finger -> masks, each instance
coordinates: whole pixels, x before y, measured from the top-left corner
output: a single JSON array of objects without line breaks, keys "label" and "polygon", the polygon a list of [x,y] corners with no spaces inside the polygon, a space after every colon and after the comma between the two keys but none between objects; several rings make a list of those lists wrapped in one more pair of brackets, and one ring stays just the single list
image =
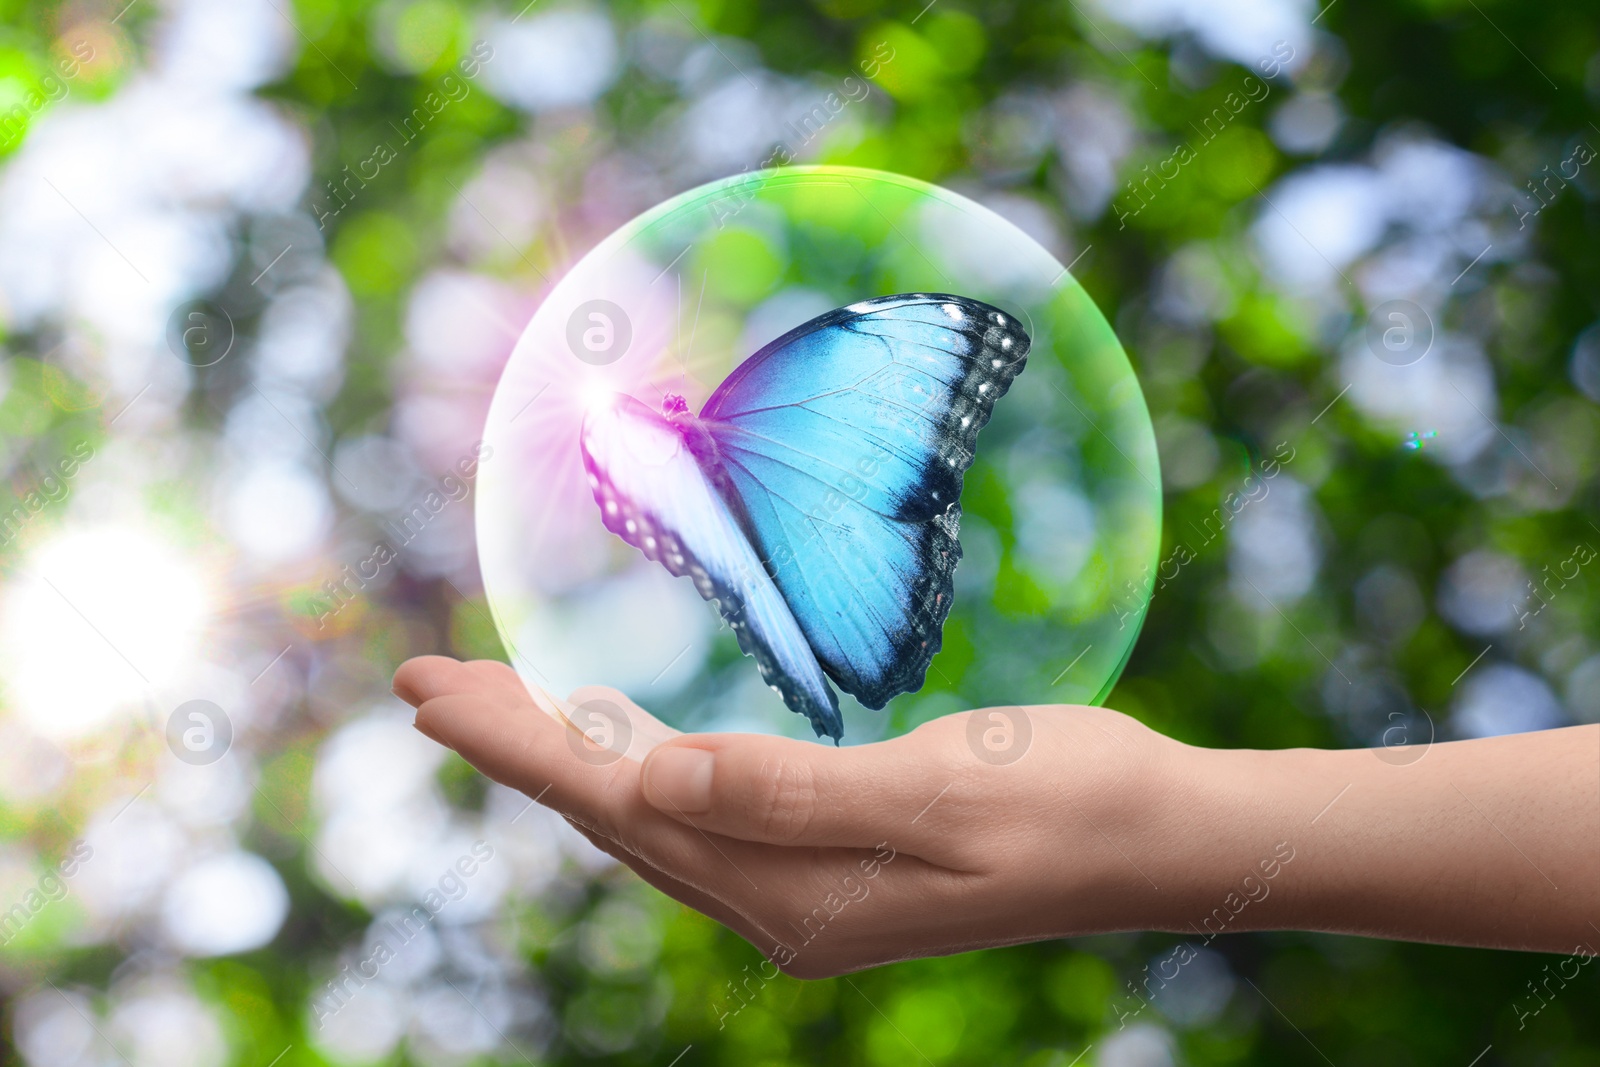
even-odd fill
[{"label": "finger", "polygon": [[414,658],[403,663],[395,672],[392,691],[415,708],[433,697],[454,693],[496,693],[507,696],[527,696],[528,692],[515,672],[506,664],[490,660],[481,660],[465,663],[449,657],[431,655]]},{"label": "finger", "polygon": [[[758,926],[735,908],[655,867],[619,843],[569,819],[569,823],[597,848],[626,866],[652,887],[736,932],[765,954],[770,954],[771,939],[760,933]],[[763,948],[758,939],[769,942],[769,947]]]},{"label": "finger", "polygon": [[458,661],[446,657],[430,655],[412,658],[402,663],[395,673],[392,683],[392,692],[413,707],[419,706],[432,695],[439,695],[446,687],[455,667],[462,666]]},{"label": "finger", "polygon": [[510,665],[502,661],[485,659],[470,661],[464,665],[470,670],[474,671],[482,682],[495,688],[510,697],[523,698],[531,696],[537,686],[525,682],[521,675]]},{"label": "finger", "polygon": [[599,686],[585,686],[573,691],[567,698],[574,710],[566,714],[582,731],[595,716],[615,718],[619,712],[627,720],[626,727],[638,744],[622,746],[628,757],[642,760],[645,754],[659,743],[681,735],[680,731],[668,725],[615,689]]},{"label": "finger", "polygon": [[719,899],[760,891],[751,873],[763,859],[753,853],[736,855],[742,842],[720,840],[667,816],[645,802],[639,786],[639,763],[598,749],[606,763],[596,758],[589,742],[572,727],[540,709],[525,697],[516,701],[495,693],[451,693],[426,700],[418,710],[416,724],[421,731],[455,751],[490,778],[525,793],[572,820],[620,843],[657,869],[666,871]]},{"label": "finger", "polygon": [[614,836],[627,787],[620,777],[634,764],[619,755],[595,748],[550,707],[548,711],[527,694],[515,699],[497,691],[449,691],[425,700],[417,709],[415,724],[421,732],[455,751],[488,777],[523,792],[559,812],[574,816]]},{"label": "finger", "polygon": [[660,744],[646,756],[642,770],[643,795],[651,804],[672,817],[707,831],[743,840],[793,846],[833,846],[871,848],[888,839],[911,852],[928,841],[916,823],[919,812],[954,780],[938,747],[915,734],[875,744],[839,749],[783,738],[738,733],[683,736]]},{"label": "finger", "polygon": [[[694,907],[708,900],[720,901],[728,922],[745,937],[754,938],[763,928],[754,916],[797,897],[817,896],[814,850],[787,850],[710,833],[692,817],[672,818],[646,802],[640,787],[640,764],[593,746],[551,708],[548,714],[525,692],[510,693],[511,686],[479,685],[471,665],[434,657],[407,679],[422,692],[442,692],[424,701],[415,718],[419,730],[454,750],[492,779],[524,792],[597,836],[609,840],[655,872],[650,878],[666,877],[701,894]],[[657,722],[613,690],[592,690],[612,696],[632,714]],[[732,922],[732,915],[742,916],[742,926]],[[768,951],[779,941],[769,937]],[[665,882],[661,891],[673,893]]]},{"label": "finger", "polygon": [[[781,849],[748,843],[745,848],[772,850],[782,889],[754,897],[738,906],[698,890],[629,851],[627,846],[574,822],[574,827],[595,846],[626,865],[651,886],[728,927],[794,978],[828,977],[906,958],[908,945],[944,954],[1042,936],[1007,936],[1003,925],[998,935],[973,917],[992,911],[978,896],[986,891],[982,877],[945,870],[911,855],[897,855],[892,848],[867,856],[853,850]],[[1025,911],[1026,901],[1017,901],[1013,913]],[[930,927],[930,913],[945,915]]]},{"label": "finger", "polygon": [[[416,708],[434,697],[452,694],[496,696],[516,702],[529,699],[585,733],[607,742],[590,748],[606,749],[638,759],[660,742],[680,733],[614,689],[596,686],[581,687],[562,703],[541,687],[527,685],[510,665],[494,660],[478,660],[465,663],[443,656],[422,656],[405,662],[396,672],[392,691]],[[427,724],[418,724],[425,733]]]}]

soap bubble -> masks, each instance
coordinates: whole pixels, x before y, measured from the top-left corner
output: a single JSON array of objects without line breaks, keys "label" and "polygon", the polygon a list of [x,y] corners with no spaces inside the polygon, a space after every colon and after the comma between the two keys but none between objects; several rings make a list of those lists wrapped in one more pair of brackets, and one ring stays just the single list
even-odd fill
[{"label": "soap bubble", "polygon": [[[961,496],[962,523],[976,530],[975,548],[999,546],[999,561],[977,558],[962,580],[923,684],[874,712],[839,691],[845,744],[890,737],[957,708],[1099,702],[1109,692],[1132,649],[1150,597],[1160,537],[1160,484],[1154,436],[1139,384],[1114,333],[1085,290],[1046,250],[998,214],[951,191],[903,177],[851,167],[795,166],[731,178],[686,192],[625,225],[573,265],[528,323],[504,371],[490,409],[478,485],[477,526],[486,597],[510,660],[528,685],[552,694],[569,718],[577,709],[559,700],[582,685],[612,686],[680,730],[747,729],[811,738],[811,726],[770,689],[717,609],[682,579],[606,528],[578,443],[586,412],[624,393],[657,413],[680,396],[692,414],[753,350],[823,312],[894,294],[948,293],[993,305],[1032,338],[1027,362],[980,433]],[[1070,503],[1075,522],[1057,530],[1055,554],[1033,523],[1027,553],[1017,552],[1017,525],[1044,498]]]}]

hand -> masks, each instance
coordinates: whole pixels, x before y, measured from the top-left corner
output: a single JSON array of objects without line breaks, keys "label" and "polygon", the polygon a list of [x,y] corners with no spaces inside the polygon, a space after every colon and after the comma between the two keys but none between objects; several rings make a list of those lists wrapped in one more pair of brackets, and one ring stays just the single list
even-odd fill
[{"label": "hand", "polygon": [[[987,709],[947,716],[890,741],[842,749],[757,734],[681,735],[610,689],[581,689],[566,702],[529,690],[505,664],[424,657],[401,665],[394,691],[418,709],[416,727],[496,780],[540,800],[655,887],[735,930],[790,976],[825,977],[896,960],[1093,932],[1151,929],[1181,932],[1200,942],[1243,930],[1298,929],[1595,956],[1600,933],[1600,808],[1595,791],[1599,733],[1593,726],[1419,746],[1416,750],[1213,750],[1181,745],[1110,709],[1074,706]],[[594,746],[569,721],[605,701],[619,719],[614,752]],[[1021,750],[998,759],[984,744],[985,732],[1010,727]]]},{"label": "hand", "polygon": [[[895,960],[1073,934],[1146,925],[1159,892],[1118,849],[1140,852],[1149,847],[1145,799],[1153,782],[1172,778],[1182,746],[1111,710],[1091,707],[999,708],[969,736],[970,712],[939,719],[894,740],[844,749],[775,737],[737,734],[680,735],[614,691],[592,688],[572,694],[573,703],[608,699],[627,714],[642,763],[594,748],[555,714],[562,705],[542,692],[531,696],[515,672],[502,663],[423,657],[400,667],[394,691],[418,708],[416,727],[495,779],[555,808],[598,847],[630,867],[651,885],[737,931],[786,973],[805,978],[835,975]],[[1031,741],[1012,763],[980,759],[986,729],[1021,743],[1020,714],[1031,728]]]}]

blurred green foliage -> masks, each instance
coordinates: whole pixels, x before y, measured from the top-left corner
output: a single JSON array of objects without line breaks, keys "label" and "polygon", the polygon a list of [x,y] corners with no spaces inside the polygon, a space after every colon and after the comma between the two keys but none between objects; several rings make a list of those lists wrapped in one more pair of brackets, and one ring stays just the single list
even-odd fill
[{"label": "blurred green foliage", "polygon": [[[1372,643],[1351,595],[1357,579],[1384,562],[1407,568],[1431,602],[1445,565],[1469,548],[1490,544],[1526,561],[1559,560],[1595,517],[1593,483],[1600,428],[1593,406],[1567,384],[1572,339],[1600,314],[1600,206],[1577,188],[1540,215],[1534,250],[1545,272],[1498,266],[1487,297],[1475,304],[1501,396],[1502,420],[1563,449],[1582,488],[1546,510],[1476,496],[1338,403],[1310,423],[1339,390],[1328,345],[1239,251],[1262,190],[1302,161],[1265,133],[1269,107],[1252,107],[1200,155],[1197,170],[1122,229],[1112,211],[1074,228],[1078,246],[1094,248],[1076,272],[1115,326],[1143,378],[1152,413],[1198,420],[1217,440],[1221,458],[1211,478],[1168,496],[1166,552],[1292,430],[1296,476],[1312,485],[1325,528],[1322,566],[1313,592],[1290,610],[1294,628],[1233,609],[1217,592],[1226,581],[1226,547],[1206,547],[1155,600],[1139,645],[1110,703],[1191,744],[1261,747],[1370,744],[1323,707],[1321,649]],[[1064,1067],[1113,1032],[1124,986],[1180,939],[1164,934],[1131,934],[1031,945],[895,965],[852,977],[804,984],[781,976],[720,1027],[727,986],[760,961],[753,947],[617,872],[580,898],[532,903],[507,920],[503,934],[538,970],[561,1028],[547,1062],[635,1064],[1019,1064]],[[890,97],[859,141],[826,151],[822,161],[885,168],[933,181],[969,180],[982,109],[1008,91],[1092,78],[1115,88],[1150,137],[1122,166],[1124,181],[1166,154],[1246,71],[1211,59],[1208,87],[1192,88],[1173,71],[1173,50],[1104,26],[1103,16],[1070,2],[896,4],[877,0],[748,3],[725,0],[624,1],[611,10],[624,31],[644,18],[692,20],[694,32],[745,39],[771,70],[846,77],[887,41],[897,57],[876,82]],[[1299,934],[1236,935],[1214,942],[1242,983],[1218,1018],[1196,1028],[1170,1025],[1185,1064],[1511,1064],[1600,1063],[1600,1022],[1592,974],[1521,1027],[1515,1010],[1546,958]],[[1419,123],[1492,160],[1594,128],[1600,23],[1591,4],[1405,0],[1329,5],[1320,25],[1343,40],[1349,66],[1336,91],[1349,119],[1329,158],[1358,158],[1391,123]],[[443,213],[488,149],[542,123],[477,92],[444,112],[329,226],[329,252],[358,303],[349,377],[328,413],[338,433],[384,421],[407,291],[425,269],[445,259]],[[305,1042],[305,1003],[329,939],[357,937],[368,917],[323,893],[303,872],[314,737],[306,736],[264,764],[252,846],[274,860],[290,885],[292,918],[267,950],[188,965],[203,996],[227,1018],[239,1063],[300,1067],[325,1063]],[[435,0],[405,6],[396,47],[415,73],[397,74],[371,52],[372,6],[338,0],[295,0],[304,46],[292,71],[266,94],[303,119],[315,135],[312,197],[385,138],[468,46],[472,11]],[[1145,315],[1156,274],[1174,252],[1195,239],[1214,240],[1241,298],[1224,321],[1180,337]],[[644,136],[677,105],[649,75],[629,68],[599,102],[592,120],[554,135],[569,150],[550,169],[573,184],[606,143]],[[24,99],[80,13],[76,5],[0,3],[0,111]],[[1441,709],[1481,646],[1432,615],[1384,655],[1420,706]],[[0,426],[11,437],[69,436],[81,400],[43,364],[13,359]],[[400,590],[432,610],[448,649],[412,647],[379,605],[365,621],[377,660],[431,651],[492,655],[498,647],[482,613],[443,591]],[[506,277],[537,288],[537,274],[575,253],[547,235],[501,261]],[[774,285],[733,228],[710,254],[740,261],[731,300],[749,301]],[[61,953],[56,978],[103,982],[119,958],[107,947]],[[1019,615],[1046,603],[1026,572],[1003,569],[999,581]],[[951,628],[943,663],[983,660],[986,635]],[[6,955],[9,967],[33,968],[53,929],[42,922]],[[1585,587],[1571,593],[1573,626],[1593,640],[1600,597]],[[1056,164],[1047,160],[1014,187],[1056,202]],[[1217,654],[1219,628],[1261,651],[1247,667]],[[467,806],[482,799],[454,762],[443,772],[449,796]],[[156,16],[148,3],[125,13],[122,48]],[[585,923],[604,908],[628,913],[613,922]]]}]

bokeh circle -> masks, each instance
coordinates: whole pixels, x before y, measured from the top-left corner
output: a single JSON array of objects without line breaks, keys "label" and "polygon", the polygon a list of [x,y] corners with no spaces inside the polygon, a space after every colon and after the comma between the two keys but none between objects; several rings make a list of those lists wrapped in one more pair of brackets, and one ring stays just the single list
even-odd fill
[{"label": "bokeh circle", "polygon": [[[789,329],[835,308],[890,294],[944,291],[986,302],[1016,316],[1033,339],[1027,365],[982,431],[964,484],[954,604],[924,686],[872,712],[840,692],[846,745],[898,735],[930,719],[968,708],[1099,702],[1109,693],[1132,650],[1153,588],[1161,525],[1160,475],[1150,418],[1133,369],[1104,316],[1064,266],[1011,222],[968,198],[912,178],[855,168],[795,166],[731,178],[686,192],[631,221],[584,256],[549,293],[520,338],[498,385],[488,418],[476,509],[480,559],[487,601],[510,660],[527,683],[559,698],[587,684],[613,686],[680,730],[759,730],[810,739],[811,727],[768,689],[717,613],[693,588],[605,530],[584,473],[578,441],[586,401],[598,390],[627,393],[658,410],[664,393],[682,394],[695,412],[740,361]],[[574,351],[574,326],[596,332]]]}]

